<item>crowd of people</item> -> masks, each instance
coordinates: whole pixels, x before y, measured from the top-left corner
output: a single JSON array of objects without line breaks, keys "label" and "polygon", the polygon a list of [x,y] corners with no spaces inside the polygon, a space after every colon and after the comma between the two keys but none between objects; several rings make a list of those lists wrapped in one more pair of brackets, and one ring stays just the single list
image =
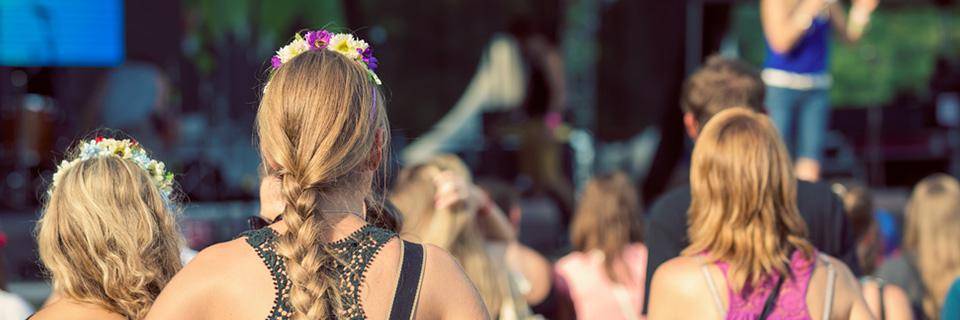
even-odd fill
[{"label": "crowd of people", "polygon": [[[390,127],[375,58],[367,44],[353,35],[308,31],[277,52],[257,110],[254,134],[262,161],[258,224],[235,239],[207,247],[194,257],[186,254],[177,221],[182,204],[173,175],[136,140],[119,134],[80,141],[70,150],[51,180],[36,231],[40,258],[54,291],[41,310],[29,316],[29,308],[0,290],[0,306],[17,304],[20,316],[35,319],[570,319],[960,319],[960,181],[940,173],[918,182],[905,209],[905,235],[901,250],[883,249],[870,190],[862,184],[810,182],[819,179],[818,142],[800,137],[800,151],[791,152],[791,138],[769,101],[789,97],[811,104],[826,88],[771,88],[763,83],[783,72],[759,71],[739,60],[713,56],[685,81],[680,106],[687,135],[694,141],[688,183],[654,200],[645,214],[634,180],[619,172],[598,173],[582,188],[569,224],[569,252],[555,260],[519,241],[523,216],[518,193],[509,182],[475,176],[455,154],[438,154],[417,163],[405,163],[390,187],[381,175],[389,154]],[[850,38],[859,38],[864,22],[859,11],[846,29]],[[783,17],[764,22],[771,30],[788,28]],[[811,7],[836,4],[825,0],[798,0]],[[803,30],[825,22],[811,14]],[[774,17],[782,7],[763,5]],[[779,53],[784,41],[775,39],[772,48]]]}]

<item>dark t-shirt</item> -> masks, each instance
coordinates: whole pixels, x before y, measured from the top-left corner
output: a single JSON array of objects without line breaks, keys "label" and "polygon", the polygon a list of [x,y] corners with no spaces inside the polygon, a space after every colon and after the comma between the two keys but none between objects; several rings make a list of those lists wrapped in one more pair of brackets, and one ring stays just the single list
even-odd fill
[{"label": "dark t-shirt", "polygon": [[[840,201],[833,193],[827,185],[820,183],[811,183],[799,181],[797,191],[798,199],[797,203],[800,213],[807,225],[809,241],[821,252],[836,257],[848,265],[855,275],[859,276],[860,270],[854,248],[855,243]],[[644,310],[646,314],[646,303],[649,299],[649,292],[655,269],[665,262],[680,255],[681,251],[689,245],[687,234],[687,213],[691,200],[691,191],[689,186],[683,186],[674,189],[660,197],[650,208],[646,221],[644,244],[648,247],[649,253],[646,276]]]}]

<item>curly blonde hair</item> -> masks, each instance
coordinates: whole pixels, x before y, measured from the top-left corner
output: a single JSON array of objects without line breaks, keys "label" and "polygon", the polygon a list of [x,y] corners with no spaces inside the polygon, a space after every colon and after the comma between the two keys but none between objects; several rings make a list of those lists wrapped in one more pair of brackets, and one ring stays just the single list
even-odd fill
[{"label": "curly blonde hair", "polygon": [[111,311],[133,319],[142,319],[162,289],[181,267],[179,252],[182,239],[177,226],[174,205],[164,197],[147,172],[132,161],[112,156],[106,156],[85,160],[70,168],[65,169],[56,188],[51,188],[36,230],[40,258],[53,282],[53,290],[63,298],[99,305]]},{"label": "curly blonde hair", "polygon": [[365,194],[370,199],[372,182],[362,178],[365,171],[377,167],[380,163],[370,163],[374,152],[386,152],[374,147],[389,145],[389,127],[382,93],[363,67],[340,54],[327,50],[310,50],[285,63],[273,73],[266,85],[257,113],[256,128],[261,156],[270,164],[269,173],[280,178],[282,192],[287,204],[282,215],[289,230],[280,236],[277,250],[284,260],[291,283],[290,300],[294,319],[317,319],[342,316],[344,309],[337,276],[332,270],[337,258],[327,242],[333,222],[330,216],[319,212],[320,205],[329,200],[327,196],[332,190],[349,190]]},{"label": "curly blonde hair", "polygon": [[769,274],[788,275],[787,263],[792,250],[798,250],[813,259],[813,248],[806,240],[806,224],[799,214],[796,203],[796,181],[789,156],[777,130],[766,116],[744,108],[732,108],[720,112],[708,122],[698,138],[693,152],[690,177],[692,201],[689,209],[688,228],[691,243],[682,253],[688,257],[706,253],[710,259],[724,261],[731,265],[728,283],[738,293],[747,284],[756,285]]}]

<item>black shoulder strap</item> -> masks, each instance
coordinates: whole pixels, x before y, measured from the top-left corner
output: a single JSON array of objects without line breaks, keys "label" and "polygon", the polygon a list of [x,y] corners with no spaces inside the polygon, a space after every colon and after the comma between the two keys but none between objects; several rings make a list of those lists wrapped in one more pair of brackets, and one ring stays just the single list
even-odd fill
[{"label": "black shoulder strap", "polygon": [[422,276],[425,258],[423,245],[406,241],[401,241],[403,246],[401,267],[397,286],[390,315],[390,320],[406,320],[413,319],[414,314],[419,297],[419,293],[422,281]]},{"label": "black shoulder strap", "polygon": [[759,320],[763,320],[767,319],[772,312],[776,305],[776,302],[780,292],[785,279],[788,276],[784,275],[781,275],[774,289],[771,291],[766,300],[762,312],[758,318]]}]

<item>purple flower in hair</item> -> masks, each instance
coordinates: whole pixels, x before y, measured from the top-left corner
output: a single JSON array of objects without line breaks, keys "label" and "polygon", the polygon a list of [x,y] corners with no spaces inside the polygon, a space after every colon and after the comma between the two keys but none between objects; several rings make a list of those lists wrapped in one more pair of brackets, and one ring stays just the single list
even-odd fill
[{"label": "purple flower in hair", "polygon": [[282,66],[282,62],[280,57],[276,55],[274,55],[271,59],[271,64],[274,69],[278,69]]},{"label": "purple flower in hair", "polygon": [[365,64],[371,71],[375,71],[378,66],[378,61],[373,55],[373,49],[369,47],[362,51],[358,50],[361,54],[362,60]]},{"label": "purple flower in hair", "polygon": [[325,47],[329,41],[332,36],[332,34],[326,30],[321,29],[317,31],[311,31],[306,33],[305,39],[311,49],[319,49]]}]

